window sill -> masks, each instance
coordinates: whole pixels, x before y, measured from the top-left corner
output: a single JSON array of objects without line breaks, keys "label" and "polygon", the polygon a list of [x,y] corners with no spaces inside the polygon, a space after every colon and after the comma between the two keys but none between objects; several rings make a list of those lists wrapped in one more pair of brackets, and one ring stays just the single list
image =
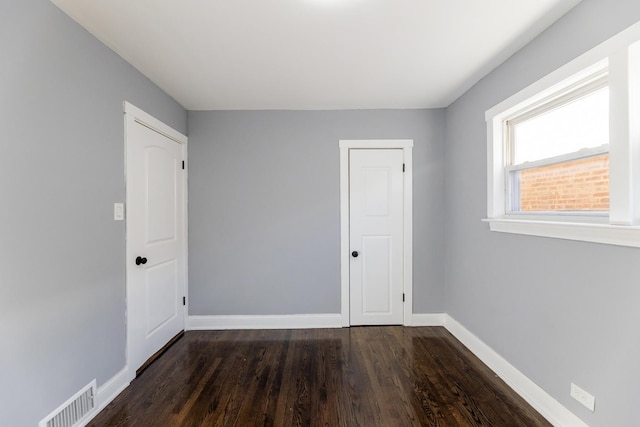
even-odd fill
[{"label": "window sill", "polygon": [[491,231],[572,240],[631,247],[640,247],[640,226],[626,226],[606,224],[551,221],[512,219],[484,219],[483,222],[488,222]]}]

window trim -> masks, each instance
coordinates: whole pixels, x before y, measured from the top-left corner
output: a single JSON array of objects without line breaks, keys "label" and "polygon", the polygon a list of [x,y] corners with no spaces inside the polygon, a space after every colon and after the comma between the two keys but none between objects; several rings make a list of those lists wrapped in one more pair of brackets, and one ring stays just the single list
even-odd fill
[{"label": "window trim", "polygon": [[[628,246],[640,247],[640,121],[630,117],[640,117],[640,21],[488,110],[485,114],[487,125],[487,220],[491,231],[503,232]],[[608,71],[610,94],[610,141],[609,145],[610,167],[610,207],[608,223],[603,223],[603,218],[596,215],[573,216],[569,215],[525,215],[508,213],[505,131],[505,120],[530,111],[543,104],[557,98],[590,77]]]},{"label": "window trim", "polygon": [[546,221],[526,219],[484,219],[483,221],[488,222],[491,231],[562,239],[582,241],[640,248],[640,227],[608,224],[588,223],[557,221]]},{"label": "window trim", "polygon": [[510,117],[506,118],[507,125],[516,125],[547,112],[576,100],[580,99],[608,86],[608,68],[602,68],[593,73],[550,96],[534,103],[523,110],[515,113]]},{"label": "window trim", "polygon": [[534,161],[521,163],[513,165],[506,165],[505,170],[506,174],[515,171],[519,171],[554,165],[602,155],[609,153],[609,144],[604,144],[597,147],[588,148],[551,157],[541,159]]}]

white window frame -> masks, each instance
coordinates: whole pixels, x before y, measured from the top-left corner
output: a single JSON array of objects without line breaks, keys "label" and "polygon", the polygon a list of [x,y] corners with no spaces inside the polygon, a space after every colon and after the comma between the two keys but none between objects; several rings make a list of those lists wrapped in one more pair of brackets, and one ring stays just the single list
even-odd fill
[{"label": "white window frame", "polygon": [[[491,231],[514,233],[636,247],[640,247],[640,21],[490,109],[486,112],[487,130],[487,218]],[[610,208],[608,217],[593,215],[567,215],[557,214],[532,215],[514,214],[508,210],[507,177],[506,120],[527,109],[532,109],[591,76],[606,72],[608,70],[610,129],[609,155],[610,159]]]},{"label": "white window frame", "polygon": [[530,212],[514,211],[513,207],[516,196],[511,181],[510,174],[513,172],[570,162],[609,153],[609,144],[562,154],[556,156],[518,164],[514,164],[514,127],[520,124],[560,107],[567,105],[571,102],[604,88],[608,88],[608,66],[583,79],[566,87],[562,91],[540,101],[531,104],[523,111],[518,111],[511,116],[503,119],[504,126],[505,162],[505,180],[506,202],[505,215],[516,215],[520,217],[525,215],[549,219],[552,215],[561,217],[565,220],[572,217],[579,221],[585,216],[596,217],[602,217],[597,221],[603,223],[606,215],[608,222],[608,211],[554,211],[548,212],[540,211]]}]

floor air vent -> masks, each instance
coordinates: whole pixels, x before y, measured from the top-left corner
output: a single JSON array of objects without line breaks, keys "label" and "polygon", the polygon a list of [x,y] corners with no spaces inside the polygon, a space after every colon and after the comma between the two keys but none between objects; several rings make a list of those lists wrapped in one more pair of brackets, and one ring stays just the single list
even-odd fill
[{"label": "floor air vent", "polygon": [[88,416],[96,406],[96,380],[94,380],[46,417],[39,423],[39,427],[72,427],[81,426],[86,421]]}]

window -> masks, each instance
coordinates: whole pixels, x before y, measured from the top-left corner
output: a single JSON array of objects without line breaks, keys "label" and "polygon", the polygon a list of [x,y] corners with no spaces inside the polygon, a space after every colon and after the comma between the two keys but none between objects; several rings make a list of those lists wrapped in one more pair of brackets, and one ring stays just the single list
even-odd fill
[{"label": "window", "polygon": [[638,23],[492,108],[486,112],[488,145],[487,172],[488,180],[487,203],[487,221],[492,231],[515,233],[640,247],[640,118],[640,23]]},{"label": "window", "polygon": [[504,120],[507,160],[504,171],[507,181],[507,214],[527,213],[547,213],[580,215],[589,214],[609,215],[609,93],[607,75],[590,76],[578,85],[539,105]]}]

